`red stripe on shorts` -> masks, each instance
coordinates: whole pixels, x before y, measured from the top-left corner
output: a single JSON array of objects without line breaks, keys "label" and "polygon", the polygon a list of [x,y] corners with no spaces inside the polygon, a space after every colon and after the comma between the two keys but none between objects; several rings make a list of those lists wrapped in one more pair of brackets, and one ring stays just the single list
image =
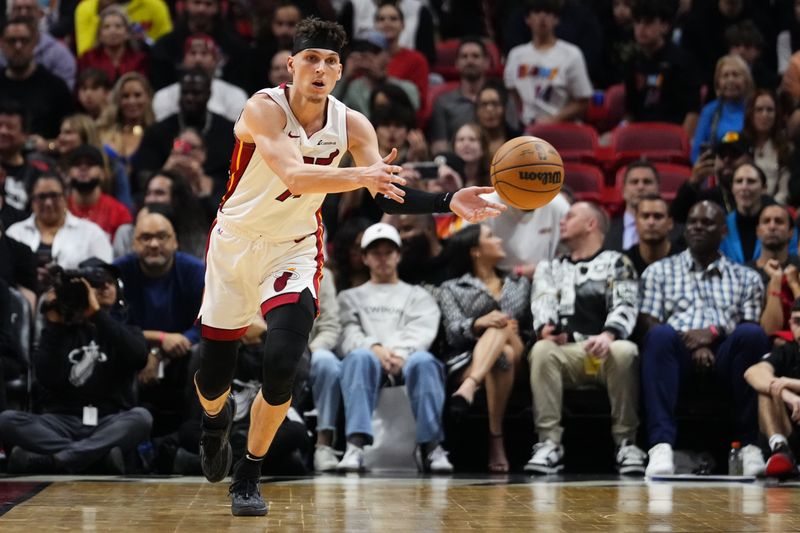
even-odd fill
[{"label": "red stripe on shorts", "polygon": [[320,309],[319,300],[320,286],[323,275],[324,257],[323,249],[324,243],[324,229],[322,221],[321,209],[318,209],[316,213],[318,228],[315,235],[316,239],[317,254],[316,256],[317,270],[314,277],[315,300],[316,310],[316,315],[318,318]]},{"label": "red stripe on shorts", "polygon": [[300,298],[300,293],[293,292],[291,293],[285,293],[274,296],[265,301],[261,305],[261,312],[262,316],[266,314],[273,309],[282,305],[297,303]]},{"label": "red stripe on shorts", "polygon": [[201,334],[203,338],[219,341],[231,341],[240,339],[245,333],[248,327],[244,327],[235,329],[227,329],[217,328],[201,324]]}]

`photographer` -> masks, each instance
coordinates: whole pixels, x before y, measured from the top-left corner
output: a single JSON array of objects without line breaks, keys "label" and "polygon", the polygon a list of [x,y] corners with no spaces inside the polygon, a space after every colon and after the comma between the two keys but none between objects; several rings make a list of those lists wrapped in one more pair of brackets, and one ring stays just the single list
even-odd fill
[{"label": "photographer", "polygon": [[115,268],[93,258],[82,263],[79,271],[53,271],[54,289],[44,295],[43,311],[46,319],[40,342],[33,355],[33,364],[41,390],[40,401],[44,415],[17,411],[6,411],[0,414],[0,434],[7,450],[11,448],[7,470],[12,473],[81,473],[91,468],[109,473],[124,474],[124,455],[149,436],[153,418],[144,408],[132,407],[132,384],[135,373],[146,364],[148,347],[140,330],[123,324],[112,317],[111,312],[119,298]]}]

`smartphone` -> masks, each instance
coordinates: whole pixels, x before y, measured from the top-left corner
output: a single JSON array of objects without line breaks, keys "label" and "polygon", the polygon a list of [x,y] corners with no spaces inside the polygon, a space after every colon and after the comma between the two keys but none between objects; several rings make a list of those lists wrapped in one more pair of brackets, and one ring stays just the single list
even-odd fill
[{"label": "smartphone", "polygon": [[440,166],[446,163],[446,158],[440,155],[438,156],[432,161],[409,163],[410,167],[416,170],[419,174],[421,179],[426,180],[434,180],[439,178],[438,171]]},{"label": "smartphone", "polygon": [[705,154],[708,153],[713,153],[713,145],[709,142],[704,142],[700,144],[700,146],[699,153],[701,157]]}]

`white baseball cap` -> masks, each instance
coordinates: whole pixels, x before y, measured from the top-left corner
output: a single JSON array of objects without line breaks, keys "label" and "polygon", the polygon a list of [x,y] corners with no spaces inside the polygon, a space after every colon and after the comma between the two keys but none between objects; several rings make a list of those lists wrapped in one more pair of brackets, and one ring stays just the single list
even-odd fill
[{"label": "white baseball cap", "polygon": [[361,249],[364,250],[376,241],[384,239],[392,242],[401,248],[401,238],[396,228],[390,224],[382,223],[376,223],[366,229],[363,234],[361,241]]}]

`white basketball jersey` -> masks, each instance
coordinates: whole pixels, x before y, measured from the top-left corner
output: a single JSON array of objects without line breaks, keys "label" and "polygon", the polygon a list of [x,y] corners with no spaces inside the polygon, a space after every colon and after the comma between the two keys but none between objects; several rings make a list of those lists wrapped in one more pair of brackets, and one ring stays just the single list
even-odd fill
[{"label": "white basketball jersey", "polygon": [[[273,241],[284,241],[301,238],[318,231],[321,226],[320,208],[325,197],[325,193],[307,194],[293,196],[283,182],[261,157],[253,143],[245,143],[236,138],[230,168],[227,189],[219,206],[218,218],[223,224],[227,222]],[[322,129],[309,137],[291,111],[284,86],[258,91],[269,96],[283,109],[287,119],[284,133],[296,143],[302,154],[305,163],[337,167],[347,149],[346,106],[332,96],[328,96],[327,118]]]}]

